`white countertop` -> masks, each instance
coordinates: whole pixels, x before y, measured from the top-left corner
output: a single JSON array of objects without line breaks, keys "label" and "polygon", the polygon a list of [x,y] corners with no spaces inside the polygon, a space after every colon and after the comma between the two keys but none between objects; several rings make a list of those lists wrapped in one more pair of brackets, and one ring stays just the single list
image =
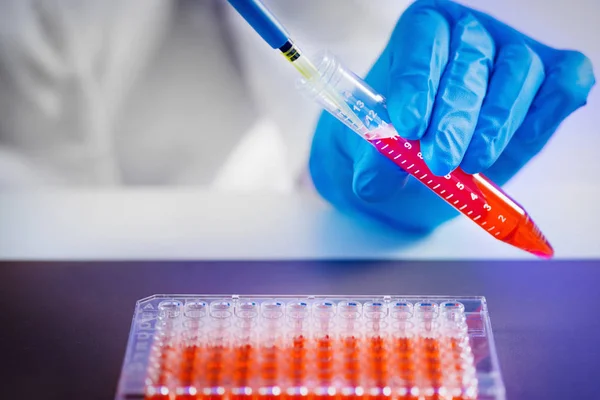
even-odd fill
[{"label": "white countertop", "polygon": [[[10,193],[0,193],[0,259],[88,259],[96,260],[117,259],[170,259],[215,259],[376,259],[380,258],[427,259],[530,259],[534,257],[495,240],[463,216],[443,226],[427,240],[411,243],[392,232],[387,232],[338,214],[319,198],[309,193],[290,195],[239,193],[198,190],[137,189],[133,190],[75,190]],[[557,258],[600,258],[600,238],[598,234],[600,186],[563,185],[558,195],[551,186],[537,187],[513,185],[512,195],[527,209],[554,246]]]}]

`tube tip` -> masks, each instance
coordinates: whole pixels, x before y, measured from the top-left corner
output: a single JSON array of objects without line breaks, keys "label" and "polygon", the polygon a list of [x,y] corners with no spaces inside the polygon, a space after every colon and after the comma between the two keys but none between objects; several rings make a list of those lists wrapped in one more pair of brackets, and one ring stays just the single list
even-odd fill
[{"label": "tube tip", "polygon": [[539,257],[545,259],[551,259],[554,255],[554,250],[552,246],[542,233],[535,223],[526,215],[522,223],[518,225],[516,229],[506,238],[503,241]]},{"label": "tube tip", "polygon": [[533,243],[529,252],[541,258],[548,259],[553,258],[554,254],[554,250],[550,243],[543,237],[535,243]]}]

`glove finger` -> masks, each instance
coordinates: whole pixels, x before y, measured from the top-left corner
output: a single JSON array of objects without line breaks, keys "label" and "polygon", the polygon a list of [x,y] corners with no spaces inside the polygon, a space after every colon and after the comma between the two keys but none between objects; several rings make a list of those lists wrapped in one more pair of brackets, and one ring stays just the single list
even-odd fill
[{"label": "glove finger", "polygon": [[[402,204],[403,197],[398,190],[388,191],[395,185],[400,188],[406,178],[401,170],[391,162],[378,153],[376,149],[340,123],[331,115],[323,113],[317,125],[317,133],[313,139],[309,161],[309,171],[315,188],[323,198],[340,210],[352,213],[357,212],[367,215],[386,225],[398,227],[403,225],[404,215],[398,216],[398,204]],[[365,184],[360,184],[363,170],[367,176],[371,173],[374,190],[364,196],[368,201],[357,195],[354,188]],[[383,188],[375,183],[380,182],[388,184]],[[406,228],[414,231],[414,225],[419,225],[415,223]],[[377,195],[383,191],[383,198]],[[382,200],[377,203],[376,199]]]},{"label": "glove finger", "polygon": [[496,183],[502,185],[524,166],[528,161],[540,152],[563,120],[575,111],[586,104],[588,95],[596,82],[590,60],[581,53],[573,51],[561,51],[550,68],[546,71],[546,77],[533,102],[529,112],[523,123],[516,132],[503,153],[485,174]]},{"label": "glove finger", "polygon": [[420,5],[409,8],[402,16],[397,25],[391,38],[389,48],[390,58],[389,62],[387,103],[391,121],[398,133],[405,138],[415,140],[420,139],[425,132],[429,120],[442,73],[447,64],[450,35],[448,23],[444,17],[432,8]]},{"label": "glove finger", "polygon": [[375,147],[369,145],[363,147],[361,152],[355,160],[354,167],[354,172],[352,185],[354,193],[362,200],[366,202],[374,202],[383,201],[391,197],[406,184],[409,175],[380,153]]},{"label": "glove finger", "polygon": [[353,168],[354,158],[348,153],[348,149],[353,149],[361,139],[342,124],[333,116],[324,111],[319,119],[312,142],[309,159],[309,170],[314,187],[323,198],[340,208],[344,209],[348,207],[348,199],[354,197],[352,190]]},{"label": "glove finger", "polygon": [[458,167],[467,149],[472,136],[474,132],[482,103],[486,94],[489,75],[494,58],[495,49],[494,42],[485,29],[472,15],[468,14],[457,22],[452,32],[451,55],[451,60],[442,76],[430,123],[425,134],[421,140],[421,149],[426,163],[434,174],[440,176],[446,175]]},{"label": "glove finger", "polygon": [[[369,216],[374,215],[369,203],[379,203],[395,195],[405,183],[408,175],[375,149],[373,145],[348,130],[344,129],[339,131],[345,137],[336,136],[340,149],[352,162],[352,175],[350,184],[348,185],[354,208],[367,207]],[[365,78],[366,83],[370,85],[374,90],[385,95],[387,94],[389,69],[391,53],[387,48],[373,66]]]},{"label": "glove finger", "polygon": [[500,50],[489,85],[486,97],[482,106],[476,128],[461,164],[461,168],[468,173],[474,174],[488,169],[498,158],[506,147],[516,131],[523,122],[532,103],[545,77],[543,64],[538,55],[525,45],[515,45],[506,45]]}]

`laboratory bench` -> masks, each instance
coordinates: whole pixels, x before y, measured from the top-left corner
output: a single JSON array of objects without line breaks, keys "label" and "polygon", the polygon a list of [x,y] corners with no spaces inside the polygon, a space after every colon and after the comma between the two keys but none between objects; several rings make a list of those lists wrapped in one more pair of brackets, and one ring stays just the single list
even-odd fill
[{"label": "laboratory bench", "polygon": [[105,261],[85,262],[5,261],[0,264],[0,301],[2,305],[0,339],[2,397],[17,399],[109,399],[114,397],[120,374],[136,301],[155,294],[230,294],[419,295],[467,296],[481,295],[486,297],[500,365],[509,400],[549,399],[591,399],[599,397],[596,379],[600,374],[600,321],[595,314],[599,303],[600,262],[594,261],[440,261],[364,260],[360,261],[258,260],[253,261]]},{"label": "laboratory bench", "polygon": [[[355,259],[392,259],[415,260],[481,259],[532,260],[536,257],[498,241],[466,217],[460,216],[438,228],[432,235],[418,240],[367,221],[340,214],[313,192],[279,193],[243,191],[239,192],[192,188],[112,188],[0,192],[0,260],[202,260]],[[524,206],[554,247],[556,259],[600,259],[598,237],[600,186],[562,183],[560,192],[552,182],[536,185],[518,180],[508,186],[507,191]]]}]

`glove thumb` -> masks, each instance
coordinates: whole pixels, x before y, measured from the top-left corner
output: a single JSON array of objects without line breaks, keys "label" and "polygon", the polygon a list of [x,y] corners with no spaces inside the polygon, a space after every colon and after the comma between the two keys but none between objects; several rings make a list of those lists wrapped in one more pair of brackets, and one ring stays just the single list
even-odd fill
[{"label": "glove thumb", "polygon": [[388,200],[390,198],[405,186],[408,181],[409,174],[404,171],[382,155],[372,146],[365,143],[359,150],[354,163],[353,186],[353,191],[355,195],[364,201],[372,203]]}]

